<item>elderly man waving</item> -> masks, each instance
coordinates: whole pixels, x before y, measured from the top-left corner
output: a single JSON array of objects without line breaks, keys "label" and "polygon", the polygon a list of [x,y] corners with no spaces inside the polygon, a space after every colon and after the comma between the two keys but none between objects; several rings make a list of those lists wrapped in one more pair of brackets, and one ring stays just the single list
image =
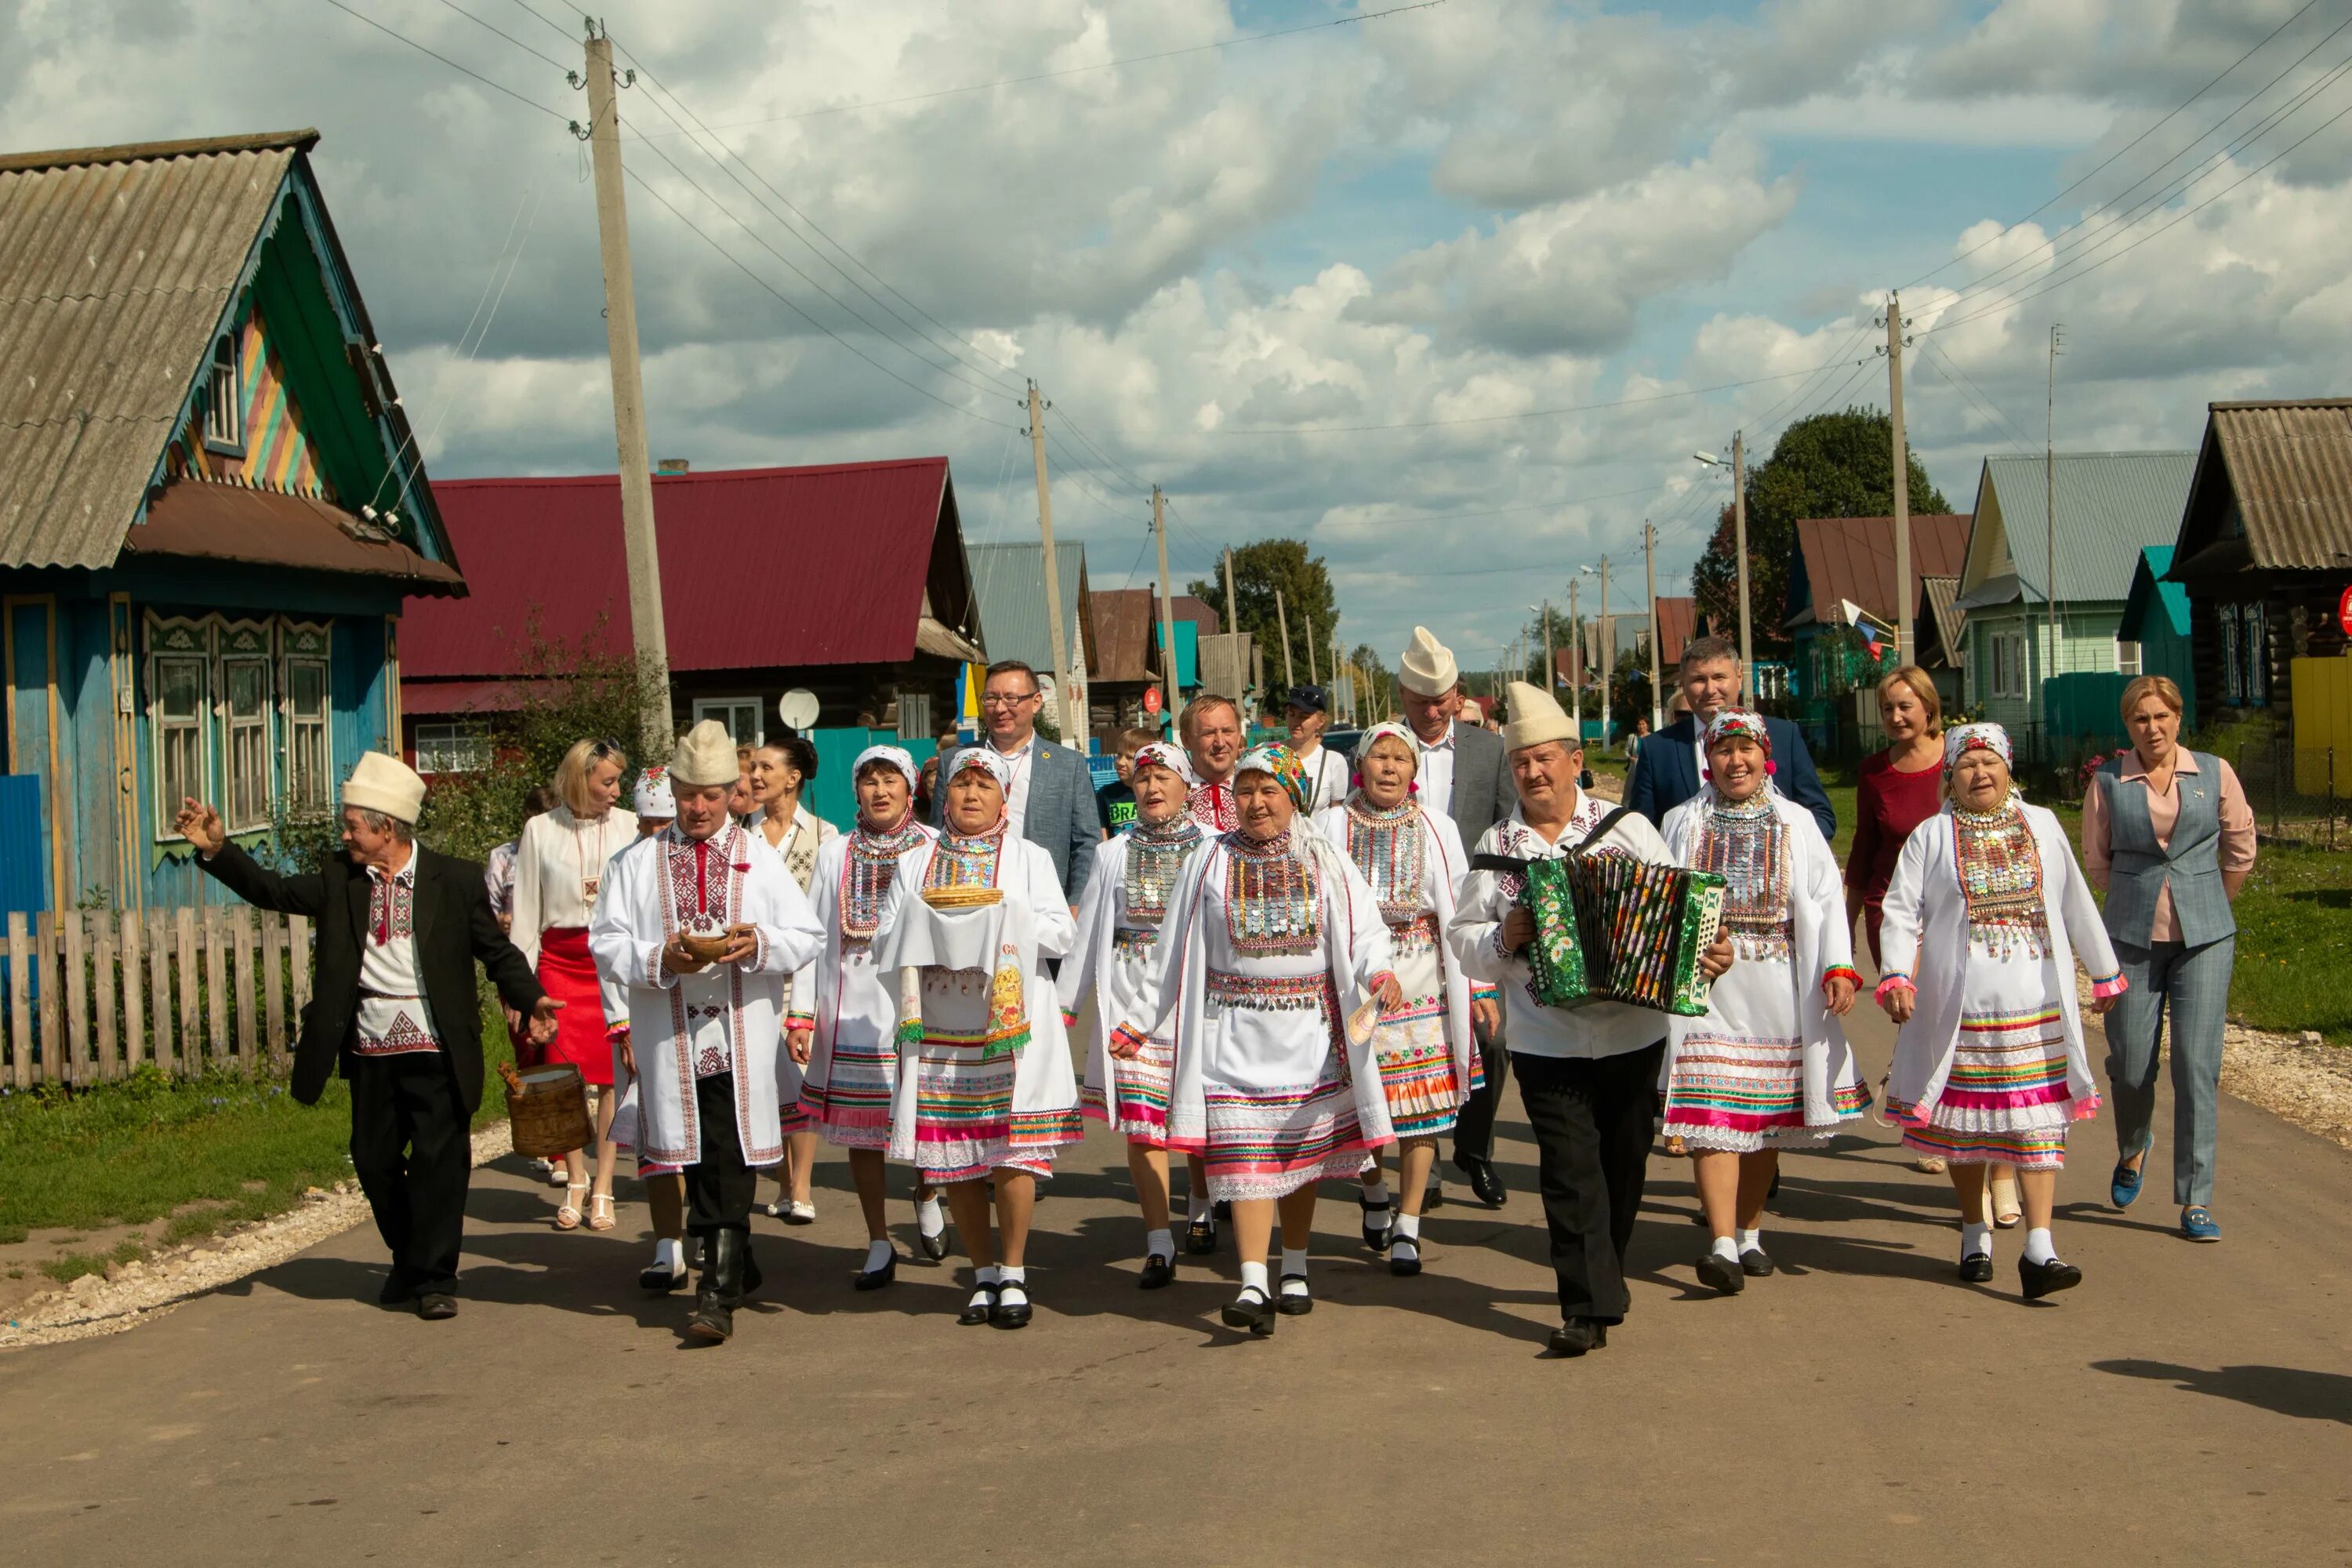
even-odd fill
[{"label": "elderly man waving", "polygon": [[[1466,974],[1500,986],[1512,1068],[1538,1150],[1538,1173],[1563,1320],[1549,1340],[1554,1352],[1575,1357],[1606,1343],[1608,1327],[1622,1322],[1630,1304],[1623,1262],[1643,1192],[1668,1016],[1613,1001],[1561,1010],[1535,1001],[1527,951],[1535,935],[1534,917],[1518,901],[1527,861],[1579,854],[1619,854],[1651,863],[1674,863],[1662,837],[1643,816],[1579,792],[1583,747],[1570,721],[1549,694],[1526,682],[1509,685],[1509,722],[1503,735],[1519,804],[1479,839],[1446,942]],[[1733,947],[1721,936],[1702,959],[1710,979],[1729,967]]]}]

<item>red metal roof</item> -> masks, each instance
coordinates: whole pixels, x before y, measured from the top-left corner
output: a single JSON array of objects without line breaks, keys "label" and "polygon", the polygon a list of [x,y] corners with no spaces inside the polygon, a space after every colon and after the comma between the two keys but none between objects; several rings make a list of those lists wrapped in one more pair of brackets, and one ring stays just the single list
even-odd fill
[{"label": "red metal roof", "polygon": [[[1891,625],[1898,613],[1893,552],[1893,518],[1802,518],[1795,525],[1811,599],[1810,605],[1790,605],[1785,626],[1843,624],[1839,601],[1850,600]],[[1927,514],[1910,518],[1912,535],[1910,603],[1916,606],[1919,577],[1959,575],[1962,572],[1972,519],[1969,515]]]},{"label": "red metal roof", "polygon": [[[900,662],[912,656],[937,532],[952,502],[945,457],[879,462],[697,473],[656,478],[655,503],[669,666],[678,671]],[[403,618],[403,675],[427,679],[503,677],[522,672],[528,620],[535,613],[548,639],[572,642],[593,634],[602,616],[604,650],[622,654],[632,646],[617,475],[437,481],[432,486],[471,595],[463,600],[411,601]]]}]

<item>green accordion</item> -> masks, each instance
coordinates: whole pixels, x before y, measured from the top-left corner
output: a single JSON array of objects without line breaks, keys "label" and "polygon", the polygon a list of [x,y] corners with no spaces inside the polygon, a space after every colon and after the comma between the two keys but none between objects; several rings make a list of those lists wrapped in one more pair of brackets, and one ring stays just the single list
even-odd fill
[{"label": "green accordion", "polygon": [[1727,882],[1717,874],[1643,862],[1615,853],[1536,859],[1528,863],[1521,902],[1533,916],[1537,934],[1529,950],[1533,994],[1545,1005],[1570,1008],[1608,1000],[1687,1016],[1699,1016],[1707,1011],[1709,984],[1699,958],[1714,942],[1721,926]]}]

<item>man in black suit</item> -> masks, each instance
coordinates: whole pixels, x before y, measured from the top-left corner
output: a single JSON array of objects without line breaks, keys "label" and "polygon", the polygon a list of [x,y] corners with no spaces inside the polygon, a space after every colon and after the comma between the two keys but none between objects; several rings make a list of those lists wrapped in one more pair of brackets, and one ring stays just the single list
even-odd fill
[{"label": "man in black suit", "polygon": [[228,839],[215,807],[187,798],[177,818],[178,832],[197,850],[203,869],[248,903],[313,920],[317,931],[312,999],[303,1011],[289,1092],[300,1104],[316,1104],[337,1067],[352,1085],[352,1163],[394,1261],[378,1301],[389,1307],[410,1303],[427,1321],[452,1318],[471,1156],[469,1121],[480,1103],[484,1072],[474,965],[478,958],[513,1015],[529,1016],[531,1040],[551,1042],[559,1003],[547,997],[491,911],[481,866],[417,846],[413,832],[425,791],[421,778],[395,758],[372,752],[362,756],[342,793],[341,839],[346,853],[313,873],[289,876],[268,870]]},{"label": "man in black suit", "polygon": [[[1415,626],[1412,642],[1400,658],[1399,685],[1404,717],[1420,745],[1419,799],[1424,807],[1451,816],[1467,849],[1473,851],[1496,821],[1507,819],[1518,802],[1501,736],[1481,727],[1456,721],[1465,696],[1454,656],[1424,627]],[[1453,1163],[1484,1204],[1498,1208],[1507,1192],[1491,1163],[1494,1121],[1508,1065],[1508,1054],[1501,1042],[1498,1004],[1487,994],[1473,1000],[1474,1021],[1484,1064],[1484,1084],[1463,1106],[1455,1126]]]},{"label": "man in black suit", "polygon": [[[1724,639],[1706,636],[1686,643],[1679,672],[1680,688],[1691,712],[1643,741],[1625,801],[1658,827],[1668,811],[1697,795],[1701,782],[1700,738],[1717,712],[1738,704],[1741,673],[1736,649]],[[1776,771],[1772,784],[1778,792],[1811,812],[1827,840],[1835,840],[1836,818],[1801,731],[1787,720],[1766,718]]]}]

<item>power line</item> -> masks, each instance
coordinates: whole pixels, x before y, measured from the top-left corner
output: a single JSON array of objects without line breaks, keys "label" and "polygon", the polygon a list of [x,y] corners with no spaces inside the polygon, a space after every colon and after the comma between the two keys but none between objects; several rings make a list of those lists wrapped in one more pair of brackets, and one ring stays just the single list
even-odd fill
[{"label": "power line", "polygon": [[457,4],[455,0],[437,0],[444,7],[462,16],[561,71],[568,71],[571,68],[499,28],[486,19]]},{"label": "power line", "polygon": [[547,26],[568,43],[576,46],[582,41],[562,25],[550,18],[527,0],[512,0],[513,3]]},{"label": "power line", "polygon": [[2311,10],[2319,0],[2307,0],[2303,6],[2229,66],[2099,164],[2019,219],[1958,256],[1899,286],[1907,289],[1934,277],[1990,246],[2077,190],[2181,113]]},{"label": "power line", "polygon": [[885,100],[858,101],[759,119],[728,122],[713,129],[724,131],[787,122],[853,111],[898,106],[1027,84],[1213,51],[1307,33],[1370,22],[1409,13],[1433,9],[1445,4],[1447,0],[1417,0],[1383,9],[1182,47]]},{"label": "power line", "polygon": [[414,49],[513,100],[562,122],[569,122],[570,117],[483,75],[344,4],[342,0],[326,0],[327,4]]}]

